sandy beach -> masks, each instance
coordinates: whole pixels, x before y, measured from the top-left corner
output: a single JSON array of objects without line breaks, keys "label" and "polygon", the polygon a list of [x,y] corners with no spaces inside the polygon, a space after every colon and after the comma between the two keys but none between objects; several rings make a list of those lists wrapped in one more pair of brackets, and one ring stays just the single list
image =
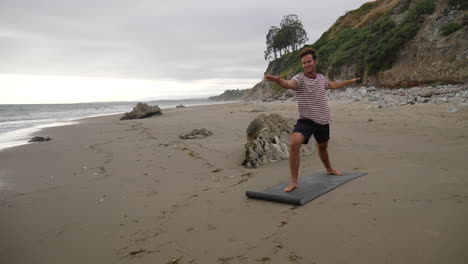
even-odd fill
[{"label": "sandy beach", "polygon": [[[342,171],[363,171],[368,173],[300,207],[245,198],[245,190],[260,190],[289,180],[288,160],[272,163],[256,169],[247,169],[241,166],[244,157],[245,129],[258,114],[250,111],[264,105],[271,112],[294,118],[298,115],[296,103],[242,103],[200,106],[163,110],[163,115],[146,119],[121,121],[117,115],[83,119],[80,124],[46,129],[37,135],[55,138],[49,142],[31,144],[0,151],[0,264],[47,263],[173,263],[181,264],[292,263],[466,263],[468,253],[468,106],[451,113],[447,111],[448,104],[422,104],[372,109],[364,102],[334,101],[330,103],[332,118],[329,151],[333,166]],[[316,153],[302,158],[300,176],[308,175],[324,170]],[[181,140],[178,135],[196,128],[206,128],[214,134],[204,139]]]}]

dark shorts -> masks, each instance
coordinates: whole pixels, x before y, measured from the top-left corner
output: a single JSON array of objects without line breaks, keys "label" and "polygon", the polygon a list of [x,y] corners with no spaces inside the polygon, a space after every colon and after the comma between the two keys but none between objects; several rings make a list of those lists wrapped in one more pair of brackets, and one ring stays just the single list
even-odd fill
[{"label": "dark shorts", "polygon": [[305,140],[302,144],[308,144],[310,137],[313,135],[317,143],[321,144],[327,142],[330,138],[330,133],[329,124],[324,125],[318,124],[313,121],[309,119],[298,119],[293,131],[294,132],[298,132],[302,134],[305,138]]}]

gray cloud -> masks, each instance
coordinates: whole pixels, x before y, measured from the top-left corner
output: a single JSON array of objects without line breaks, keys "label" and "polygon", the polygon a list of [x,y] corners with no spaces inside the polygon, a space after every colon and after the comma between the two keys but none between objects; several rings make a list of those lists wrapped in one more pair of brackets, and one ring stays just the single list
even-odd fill
[{"label": "gray cloud", "polygon": [[302,21],[312,44],[345,11],[357,8],[366,1],[362,0],[294,1],[287,4],[283,1],[220,1],[210,0],[188,1],[175,0],[169,1],[121,1],[111,0],[99,1],[5,0],[0,2],[0,73],[39,74],[177,80],[220,79],[260,79],[267,65],[263,57],[265,46],[265,36],[270,26],[274,25],[278,26],[283,16],[292,13],[297,14]]}]

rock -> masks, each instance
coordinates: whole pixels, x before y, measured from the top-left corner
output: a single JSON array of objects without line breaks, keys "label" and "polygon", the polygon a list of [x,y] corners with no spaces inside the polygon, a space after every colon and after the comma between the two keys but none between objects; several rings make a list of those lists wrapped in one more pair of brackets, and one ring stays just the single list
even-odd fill
[{"label": "rock", "polygon": [[[423,103],[446,103],[459,104],[468,102],[468,85],[464,84],[458,84],[456,85],[424,86],[418,86],[410,88],[400,89],[387,89],[381,88],[377,89],[373,87],[348,88],[340,90],[327,91],[328,100],[350,100],[355,102],[362,101],[372,103],[377,108],[399,106],[411,105]],[[373,106],[368,109],[375,107]]]},{"label": "rock", "polygon": [[369,97],[369,101],[374,102],[379,101],[380,100],[379,96],[373,95]]},{"label": "rock", "polygon": [[27,142],[40,142],[49,141],[53,138],[51,138],[47,136],[47,137],[36,136],[34,137],[30,140]]},{"label": "rock", "polygon": [[284,94],[283,95],[274,97],[275,100],[278,100],[283,101],[287,99],[288,99]]},{"label": "rock", "polygon": [[375,92],[377,90],[376,87],[372,86],[370,87],[369,87],[366,89],[370,92]]},{"label": "rock", "polygon": [[430,91],[426,91],[424,92],[419,96],[424,97],[428,98],[433,96],[433,93]]},{"label": "rock", "polygon": [[200,139],[205,138],[208,136],[213,135],[213,133],[211,131],[207,130],[204,128],[200,129],[194,129],[190,132],[185,134],[181,134],[179,137],[182,139]]},{"label": "rock", "polygon": [[[242,165],[248,168],[256,168],[270,162],[288,159],[289,155],[289,146],[290,134],[292,131],[296,120],[290,118],[286,118],[277,114],[266,115],[262,113],[250,123],[247,129],[247,142],[245,145],[245,158]],[[307,155],[312,154],[315,149],[312,144],[313,137],[310,143],[301,147],[301,153]]]},{"label": "rock", "polygon": [[181,104],[179,105],[177,105],[176,108],[185,108],[185,106]]},{"label": "rock", "polygon": [[125,113],[123,117],[121,117],[121,120],[136,119],[146,118],[149,117],[162,114],[161,109],[157,106],[150,106],[145,103],[140,102],[135,106],[131,112]]},{"label": "rock", "polygon": [[449,102],[454,103],[463,103],[464,101],[464,99],[458,96],[452,96],[454,97],[450,97],[448,100]]},{"label": "rock", "polygon": [[450,105],[448,106],[447,107],[447,112],[452,113],[456,112],[459,110],[454,106]]},{"label": "rock", "polygon": [[374,119],[370,118],[369,117],[368,122],[373,122],[373,120]]}]

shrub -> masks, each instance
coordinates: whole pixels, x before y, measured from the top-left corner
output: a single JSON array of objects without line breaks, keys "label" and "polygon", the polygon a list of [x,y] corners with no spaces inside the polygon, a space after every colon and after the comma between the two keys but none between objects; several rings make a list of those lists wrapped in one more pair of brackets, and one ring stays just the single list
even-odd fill
[{"label": "shrub", "polygon": [[428,14],[432,14],[435,10],[435,0],[423,0],[415,3],[414,7],[409,11],[408,18],[412,19],[414,18],[415,19],[419,18],[419,16]]},{"label": "shrub", "polygon": [[468,1],[464,0],[449,0],[448,3],[449,7],[454,7],[458,9],[464,10],[468,9]]},{"label": "shrub", "polygon": [[460,24],[456,23],[450,23],[445,25],[440,28],[441,33],[439,33],[443,36],[447,36],[458,30],[462,28],[462,26]]}]

